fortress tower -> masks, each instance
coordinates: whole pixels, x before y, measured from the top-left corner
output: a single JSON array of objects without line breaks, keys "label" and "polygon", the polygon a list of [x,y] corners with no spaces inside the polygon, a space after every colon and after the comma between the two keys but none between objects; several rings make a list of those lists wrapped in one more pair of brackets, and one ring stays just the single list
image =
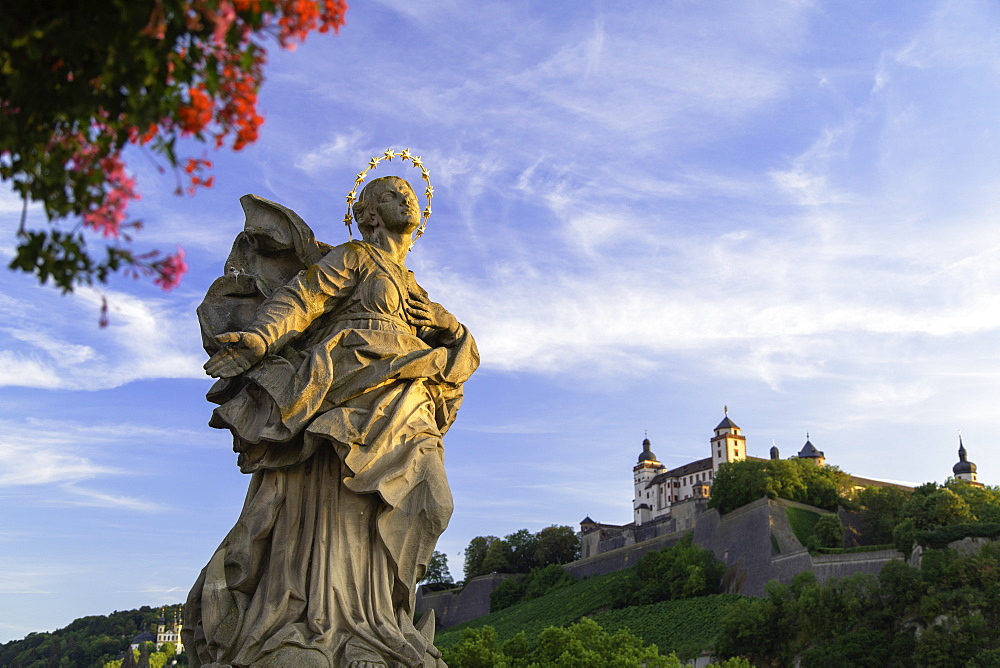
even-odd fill
[{"label": "fortress tower", "polygon": [[728,416],[728,407],[724,407],[725,417],[714,430],[714,436],[710,439],[711,446],[712,470],[717,471],[721,463],[740,461],[747,458],[746,438],[741,435],[741,430]]},{"label": "fortress tower", "polygon": [[825,456],[824,452],[820,451],[810,442],[808,432],[807,435],[807,441],[796,457],[811,460],[819,466],[825,465]]},{"label": "fortress tower", "polygon": [[649,488],[649,484],[657,474],[665,470],[664,466],[656,459],[656,455],[651,451],[651,441],[646,437],[642,442],[643,450],[639,455],[637,464],[633,467],[633,473],[635,496],[633,501],[634,515],[634,521],[637,526],[650,521],[653,509],[657,500],[651,496],[657,491]]}]

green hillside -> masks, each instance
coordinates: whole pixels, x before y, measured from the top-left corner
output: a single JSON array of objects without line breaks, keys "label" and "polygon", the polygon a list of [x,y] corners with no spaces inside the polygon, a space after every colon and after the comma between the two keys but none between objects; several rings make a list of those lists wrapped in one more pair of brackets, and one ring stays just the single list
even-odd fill
[{"label": "green hillside", "polygon": [[113,660],[125,650],[134,636],[142,631],[153,630],[162,613],[168,620],[181,611],[181,603],[162,608],[144,606],[136,610],[116,611],[107,616],[99,615],[80,618],[63,628],[52,632],[32,633],[23,639],[11,641],[0,645],[0,666],[16,668],[101,668],[108,662]]},{"label": "green hillside", "polygon": [[711,646],[721,627],[721,612],[742,596],[725,594],[660,602],[649,605],[612,609],[615,593],[625,585],[628,570],[587,578],[538,598],[515,605],[451,628],[439,630],[435,644],[441,648],[451,647],[459,641],[464,630],[488,625],[494,628],[500,641],[505,641],[523,630],[531,638],[549,626],[566,626],[588,615],[609,632],[626,628],[648,643],[655,643],[662,652],[677,651],[681,657],[692,656]]}]

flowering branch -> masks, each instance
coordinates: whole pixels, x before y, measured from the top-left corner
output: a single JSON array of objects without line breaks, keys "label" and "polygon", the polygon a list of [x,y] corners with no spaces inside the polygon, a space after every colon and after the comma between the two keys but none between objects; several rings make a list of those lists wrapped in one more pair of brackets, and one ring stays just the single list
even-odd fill
[{"label": "flowering branch", "polygon": [[[167,291],[177,285],[187,268],[183,252],[133,254],[128,247],[142,222],[128,219],[128,204],[141,196],[121,154],[128,144],[145,147],[163,158],[178,177],[177,195],[213,186],[212,162],[204,158],[181,158],[175,153],[179,138],[189,138],[238,151],[257,140],[263,118],[256,110],[267,52],[262,42],[273,37],[282,48],[292,49],[312,32],[338,31],[347,8],[345,0],[105,0],[50,8],[28,0],[6,0],[0,32],[0,174],[25,201],[41,202],[50,227],[31,230],[22,222],[17,233],[17,252],[9,268],[34,274],[43,285],[50,280],[66,293],[78,285],[105,282],[111,274],[123,270],[133,277],[153,276],[153,282]],[[95,238],[105,242],[105,256],[95,258],[87,244]],[[60,221],[71,218],[79,221],[69,230],[61,229]]]}]

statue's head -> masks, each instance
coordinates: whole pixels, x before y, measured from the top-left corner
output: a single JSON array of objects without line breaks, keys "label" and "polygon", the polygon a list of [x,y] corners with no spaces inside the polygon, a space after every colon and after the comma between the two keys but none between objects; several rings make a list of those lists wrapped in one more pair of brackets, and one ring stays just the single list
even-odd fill
[{"label": "statue's head", "polygon": [[376,229],[383,227],[392,232],[403,233],[412,233],[420,224],[420,212],[418,200],[409,183],[398,176],[385,176],[371,181],[365,185],[353,207],[353,215],[363,239],[371,242]]}]

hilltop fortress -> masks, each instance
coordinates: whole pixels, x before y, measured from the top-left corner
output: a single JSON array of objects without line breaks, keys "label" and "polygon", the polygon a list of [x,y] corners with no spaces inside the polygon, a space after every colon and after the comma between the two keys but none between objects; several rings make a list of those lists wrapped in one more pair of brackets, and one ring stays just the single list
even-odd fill
[{"label": "hilltop fortress", "polygon": [[[811,569],[819,581],[861,573],[877,575],[888,561],[905,557],[895,549],[835,554],[811,554],[793,533],[785,509],[792,507],[815,509],[789,500],[763,498],[723,515],[708,506],[712,484],[722,463],[758,458],[747,456],[746,438],[727,412],[709,439],[709,456],[669,470],[655,458],[649,438],[645,439],[633,471],[633,522],[626,525],[601,524],[588,517],[581,522],[581,559],[563,566],[576,578],[609,573],[631,567],[647,552],[671,547],[688,533],[693,533],[694,543],[710,551],[726,565],[725,591],[763,597],[768,580],[790,583],[795,574]],[[451,626],[489,613],[489,593],[508,575],[496,573],[471,579],[463,589],[432,592],[420,588],[417,611],[435,610],[441,627]],[[954,477],[979,486],[977,466],[969,460],[960,436],[957,462],[951,471]],[[795,457],[807,459],[819,466],[825,465],[826,456],[809,441],[809,437]],[[850,476],[853,485],[910,488],[886,481]],[[770,459],[779,459],[778,448],[770,448]]]},{"label": "hilltop fortress", "polygon": [[[764,461],[748,455],[745,436],[728,414],[728,408],[724,408],[724,418],[714,429],[709,442],[709,456],[669,470],[655,456],[649,439],[645,438],[633,471],[634,496],[633,501],[633,522],[626,525],[601,524],[588,517],[581,521],[581,557],[586,558],[668,534],[693,528],[697,518],[707,512],[712,484],[721,464],[750,459]],[[952,472],[954,477],[979,486],[977,466],[969,460],[959,435],[959,462],[954,465]],[[826,455],[812,444],[807,433],[806,442],[794,457],[808,460],[820,467],[826,464]],[[870,486],[893,487],[910,490],[907,486],[880,480],[851,475],[850,480],[855,488]],[[772,445],[769,454],[772,460],[781,457],[778,448]]]}]

